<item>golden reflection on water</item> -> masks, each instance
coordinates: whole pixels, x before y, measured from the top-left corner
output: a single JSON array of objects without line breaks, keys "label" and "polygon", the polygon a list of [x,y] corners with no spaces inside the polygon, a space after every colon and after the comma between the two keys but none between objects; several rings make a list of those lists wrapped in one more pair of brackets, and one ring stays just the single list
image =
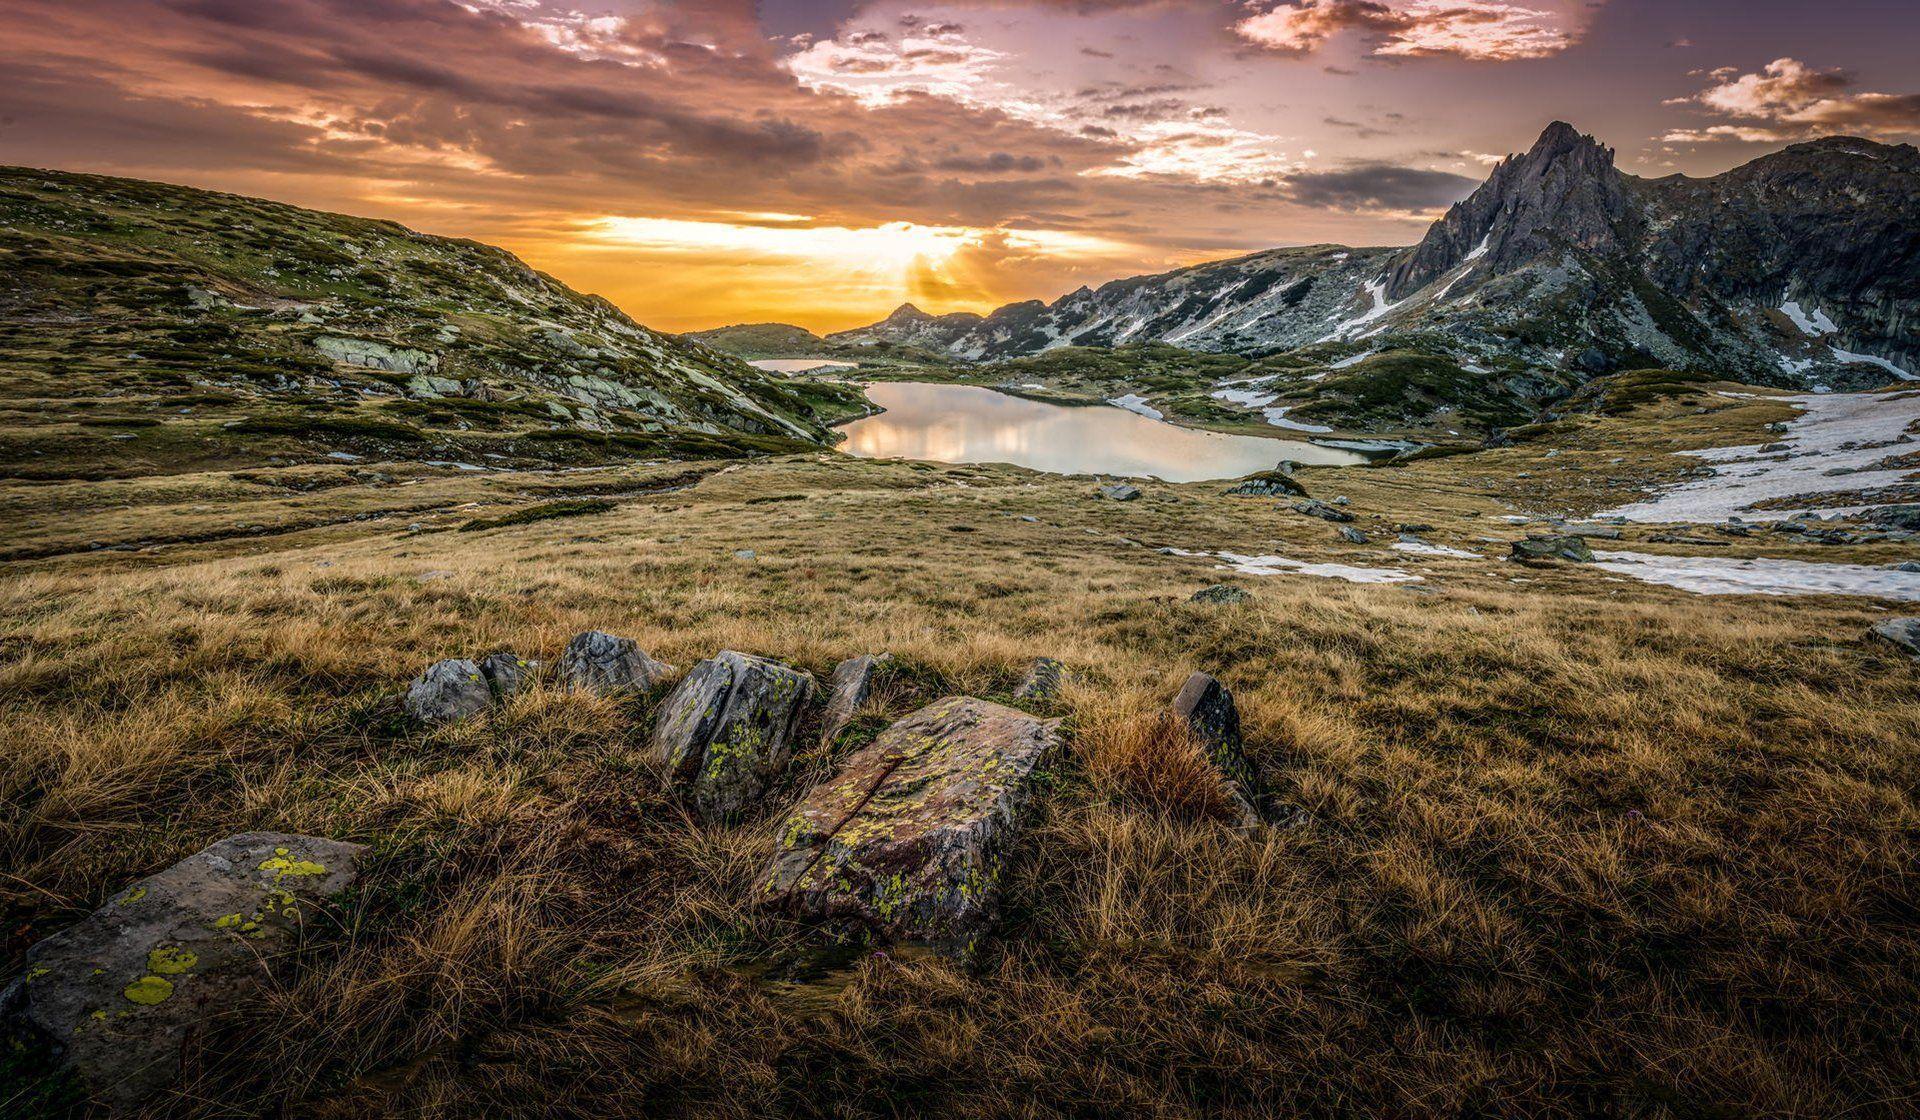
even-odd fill
[{"label": "golden reflection on water", "polygon": [[1357,454],[1298,441],[1202,432],[1158,421],[1112,406],[1069,407],[1028,400],[976,386],[912,383],[876,383],[865,387],[869,399],[888,411],[847,425],[841,449],[858,457],[918,459],[960,463],[1005,462],[1051,472],[1150,477],[1176,482],[1239,477],[1273,467],[1283,458],[1316,465],[1360,462]]}]

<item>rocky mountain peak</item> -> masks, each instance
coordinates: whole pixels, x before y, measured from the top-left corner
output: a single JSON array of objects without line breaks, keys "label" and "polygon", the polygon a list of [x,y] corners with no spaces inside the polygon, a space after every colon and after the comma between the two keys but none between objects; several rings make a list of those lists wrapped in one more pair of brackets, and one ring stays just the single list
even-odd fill
[{"label": "rocky mountain peak", "polygon": [[1623,241],[1621,225],[1632,212],[1624,175],[1614,166],[1614,151],[1561,120],[1550,124],[1526,153],[1507,157],[1469,198],[1455,205],[1390,271],[1387,294],[1395,299],[1472,260],[1480,267],[1503,273],[1571,245],[1594,253],[1616,250]]},{"label": "rocky mountain peak", "polygon": [[935,317],[923,311],[911,302],[904,302],[884,319],[884,323],[897,325],[932,321]]}]

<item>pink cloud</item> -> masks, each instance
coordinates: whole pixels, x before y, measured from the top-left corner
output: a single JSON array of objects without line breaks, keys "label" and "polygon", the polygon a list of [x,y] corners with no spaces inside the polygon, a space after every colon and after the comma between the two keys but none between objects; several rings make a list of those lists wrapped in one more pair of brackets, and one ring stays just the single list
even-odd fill
[{"label": "pink cloud", "polygon": [[1580,8],[1532,7],[1500,0],[1410,0],[1388,3],[1377,0],[1293,0],[1251,15],[1234,25],[1235,33],[1266,50],[1295,55],[1313,54],[1341,33],[1352,32],[1373,37],[1368,54],[1381,57],[1454,57],[1477,61],[1507,61],[1542,58],[1563,52],[1578,42],[1585,30]]},{"label": "pink cloud", "polygon": [[1778,142],[1849,131],[1881,136],[1920,135],[1920,94],[1893,94],[1869,91],[1851,92],[1854,80],[1841,69],[1817,69],[1788,56],[1769,62],[1757,72],[1741,74],[1736,68],[1721,68],[1706,75],[1713,83],[1692,96],[1670,100],[1667,105],[1694,105],[1733,123],[1671,130],[1662,138],[1671,143],[1697,143],[1718,140]]}]

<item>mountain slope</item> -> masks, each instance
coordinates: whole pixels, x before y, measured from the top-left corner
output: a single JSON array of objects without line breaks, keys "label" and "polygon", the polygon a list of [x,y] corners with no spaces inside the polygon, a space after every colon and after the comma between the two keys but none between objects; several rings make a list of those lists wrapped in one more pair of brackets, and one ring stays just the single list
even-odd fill
[{"label": "mountain slope", "polygon": [[1920,366],[1920,151],[1843,137],[1797,145],[1712,178],[1643,180],[1617,170],[1611,150],[1558,121],[1525,153],[1507,158],[1475,193],[1438,220],[1418,245],[1402,249],[1353,249],[1331,246],[1276,250],[1073,292],[1050,304],[1020,302],[984,316],[924,316],[906,307],[881,323],[832,337],[853,345],[910,338],[971,361],[1014,357],[1064,346],[1164,342],[1194,349],[1267,354],[1325,343],[1355,343],[1355,351],[1405,346],[1446,355],[1467,368],[1571,372],[1582,377],[1617,369],[1660,366],[1705,370],[1748,381],[1789,386],[1861,387],[1887,381]]},{"label": "mountain slope", "polygon": [[368,457],[551,463],[643,456],[721,455],[802,448],[826,441],[826,422],[859,407],[850,390],[784,382],[713,349],[643,328],[603,299],[581,295],[496,247],[415,233],[398,225],[164,184],[0,167],[0,402],[13,417],[0,434],[0,471],[27,476],[151,473],[267,458]]}]

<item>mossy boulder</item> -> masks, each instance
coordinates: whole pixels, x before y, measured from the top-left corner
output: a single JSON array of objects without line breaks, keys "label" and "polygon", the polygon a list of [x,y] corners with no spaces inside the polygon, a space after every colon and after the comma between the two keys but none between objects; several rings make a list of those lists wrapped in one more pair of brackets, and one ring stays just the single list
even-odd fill
[{"label": "mossy boulder", "polygon": [[569,687],[604,695],[649,691],[672,672],[672,667],[652,658],[631,639],[596,631],[588,631],[575,636],[568,644],[561,657],[558,670],[561,681]]},{"label": "mossy boulder", "polygon": [[849,760],[835,777],[815,788],[782,824],[778,848],[761,884],[765,903],[805,920],[852,927],[881,937],[928,941],[950,951],[967,952],[997,916],[1003,861],[1033,787],[1035,771],[1060,744],[1058,723],[973,697],[949,697],[900,720]]},{"label": "mossy boulder", "polygon": [[429,725],[447,723],[477,715],[487,709],[493,700],[493,693],[479,665],[469,659],[446,659],[433,664],[411,683],[404,702],[406,711],[412,719]]},{"label": "mossy boulder", "polygon": [[786,766],[802,715],[816,690],[812,675],[769,660],[729,650],[696,665],[663,703],[653,731],[653,745],[668,769],[669,781],[689,798],[705,819],[714,820],[735,819],[753,804]]},{"label": "mossy boulder", "polygon": [[0,994],[0,1016],[15,1044],[44,1048],[61,1072],[71,1073],[104,1106],[128,1109],[174,1082],[208,1027],[255,1000],[277,962],[293,949],[319,908],[340,896],[356,879],[363,846],[314,837],[262,832],[235,835],[117,893],[105,905],[73,926],[36,944],[27,953],[23,973]]}]

